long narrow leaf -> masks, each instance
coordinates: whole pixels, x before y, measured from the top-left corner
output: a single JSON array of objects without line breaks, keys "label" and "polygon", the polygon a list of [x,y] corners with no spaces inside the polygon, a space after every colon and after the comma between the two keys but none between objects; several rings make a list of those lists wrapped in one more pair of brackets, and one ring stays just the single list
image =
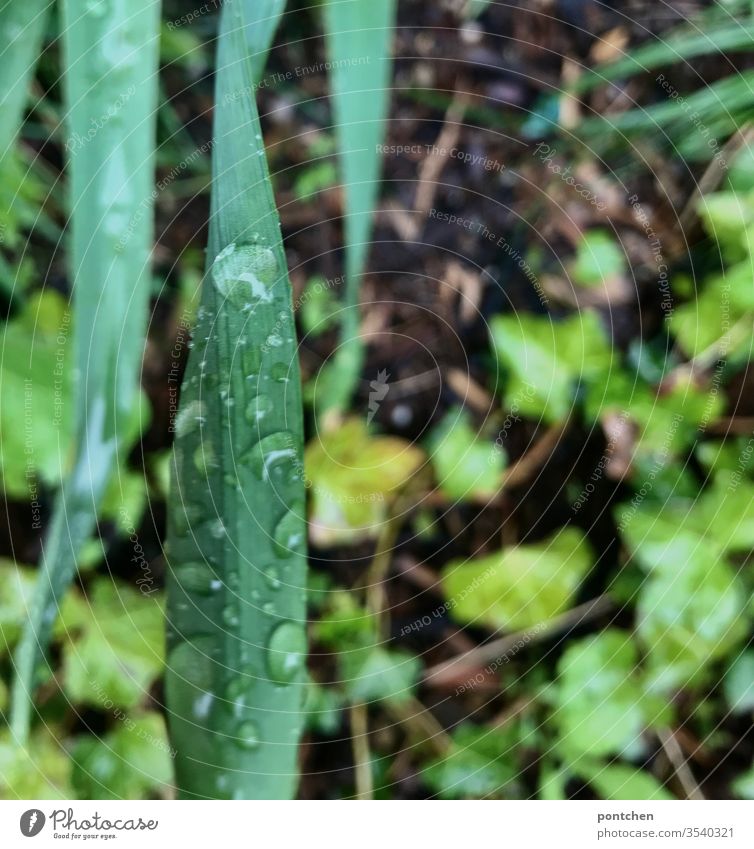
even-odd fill
[{"label": "long narrow leaf", "polygon": [[468,1],[464,9],[464,17],[472,20],[480,16],[487,8],[490,4],[492,0],[468,0]]},{"label": "long narrow leaf", "polygon": [[29,726],[36,665],[44,654],[61,598],[74,577],[78,555],[96,527],[97,510],[118,457],[119,442],[132,420],[138,393],[138,375],[144,346],[152,232],[151,206],[157,83],[159,0],[148,0],[137,8],[124,1],[79,3],[67,0],[62,5],[70,183],[74,348],[76,380],[76,451],[74,465],[58,498],[42,551],[42,566],[30,616],[16,654],[16,676],[12,705],[12,726],[19,739],[25,739]]},{"label": "long narrow leaf", "polygon": [[602,66],[588,72],[574,85],[573,90],[578,93],[584,93],[599,85],[616,79],[629,77],[678,62],[691,60],[700,56],[742,50],[750,50],[754,39],[754,26],[750,23],[743,24],[734,20],[732,24],[721,26],[696,34],[688,31],[673,35],[667,38],[660,37],[634,49],[626,56],[610,64]]},{"label": "long narrow leaf", "polygon": [[[589,138],[591,143],[597,146],[614,141],[620,131],[627,135],[639,133],[656,134],[661,138],[666,136],[682,156],[699,157],[711,156],[714,151],[708,142],[712,139],[722,141],[754,116],[754,71],[745,71],[734,76],[727,77],[686,96],[682,103],[673,98],[645,109],[635,109],[616,115],[609,115],[591,118],[578,127],[579,134]],[[694,120],[698,120],[703,115],[705,133],[689,132]]]},{"label": "long narrow leaf", "polygon": [[302,471],[303,425],[291,291],[280,230],[253,91],[271,33],[270,25],[256,26],[280,10],[280,3],[249,0],[223,6],[218,51],[214,121],[213,179],[207,272],[177,418],[168,536],[168,658],[166,693],[179,789],[185,798],[289,798],[295,794],[306,654],[305,609],[305,491]]},{"label": "long narrow leaf", "polygon": [[29,82],[38,58],[49,12],[53,4],[48,0],[7,0],[0,9],[2,24],[0,28],[0,113],[2,117],[0,124],[0,162],[13,143],[20,126],[28,93]]},{"label": "long narrow leaf", "polygon": [[385,136],[389,102],[392,63],[391,44],[395,24],[396,0],[326,0],[324,8],[328,58],[332,68],[331,83],[345,202],[345,223],[344,227],[346,286],[340,348],[334,360],[322,397],[327,408],[340,412],[347,406],[359,378],[363,361],[363,348],[359,335],[359,283],[364,270],[371,239],[374,209],[377,201],[382,158],[380,148]]}]

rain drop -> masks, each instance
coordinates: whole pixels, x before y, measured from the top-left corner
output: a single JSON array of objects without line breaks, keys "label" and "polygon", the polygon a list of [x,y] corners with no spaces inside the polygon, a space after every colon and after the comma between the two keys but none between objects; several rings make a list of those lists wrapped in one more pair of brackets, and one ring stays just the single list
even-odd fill
[{"label": "rain drop", "polygon": [[181,586],[188,592],[204,595],[208,595],[219,590],[222,586],[222,582],[208,564],[199,562],[190,562],[175,568],[176,577]]},{"label": "rain drop", "polygon": [[175,433],[177,438],[184,437],[203,425],[206,419],[206,413],[204,405],[201,401],[195,400],[190,402],[180,409],[175,418]]},{"label": "rain drop", "polygon": [[270,303],[273,299],[271,288],[278,278],[280,272],[277,260],[272,250],[256,245],[242,245],[230,244],[215,259],[212,270],[212,274],[215,285],[221,295],[239,308],[247,308],[256,303]]},{"label": "rain drop", "polygon": [[262,421],[273,409],[273,402],[267,395],[261,394],[252,398],[249,403],[246,410],[246,418],[249,423],[256,424]]},{"label": "rain drop", "polygon": [[304,541],[305,532],[303,519],[292,510],[284,515],[275,528],[273,538],[273,546],[279,557],[284,559],[291,557]]},{"label": "rain drop", "polygon": [[259,734],[257,726],[254,722],[249,721],[241,724],[236,732],[239,739],[239,745],[247,749],[256,749],[259,745]]},{"label": "rain drop", "polygon": [[296,463],[297,455],[296,444],[293,435],[289,432],[281,431],[269,435],[261,439],[251,450],[245,459],[254,474],[258,479],[268,481],[273,469],[281,464],[289,466]]},{"label": "rain drop", "polygon": [[281,684],[288,684],[294,680],[304,668],[307,649],[306,635],[303,626],[291,621],[286,621],[276,627],[272,634],[267,648],[268,672],[272,681]]}]

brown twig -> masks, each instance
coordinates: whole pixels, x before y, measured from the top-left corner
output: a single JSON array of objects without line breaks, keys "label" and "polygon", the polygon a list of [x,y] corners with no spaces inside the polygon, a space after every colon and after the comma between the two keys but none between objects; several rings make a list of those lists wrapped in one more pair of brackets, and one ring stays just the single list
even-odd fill
[{"label": "brown twig", "polygon": [[699,800],[704,800],[705,798],[698,784],[695,779],[681,748],[672,731],[668,729],[663,729],[657,732],[659,740],[671,766],[688,799]]},{"label": "brown twig", "polygon": [[371,758],[368,735],[368,717],[366,705],[360,703],[353,705],[350,709],[352,748],[354,763],[356,794],[357,799],[373,799],[373,784],[371,768]]},{"label": "brown twig", "polygon": [[432,686],[444,686],[465,676],[470,672],[491,661],[504,656],[521,640],[528,637],[530,642],[538,642],[558,632],[566,630],[594,619],[610,611],[614,604],[608,596],[603,595],[562,614],[545,623],[492,641],[463,654],[429,668],[424,672],[424,682]]},{"label": "brown twig", "polygon": [[715,190],[725,176],[725,164],[743,147],[747,146],[754,141],[754,126],[750,121],[734,134],[723,147],[719,157],[714,157],[698,182],[695,189],[686,203],[678,221],[678,228],[688,236],[688,232],[698,217],[698,204],[703,196]]},{"label": "brown twig", "polygon": [[504,487],[515,487],[527,482],[542,466],[550,456],[568,427],[569,422],[567,420],[549,428],[538,442],[506,471],[504,477]]},{"label": "brown twig", "polygon": [[465,91],[457,90],[445,114],[443,126],[431,153],[421,164],[418,174],[419,184],[414,205],[416,212],[423,217],[427,215],[432,206],[437,189],[437,182],[448,159],[447,151],[453,148],[458,142],[463,125],[463,121],[468,101],[468,95]]}]

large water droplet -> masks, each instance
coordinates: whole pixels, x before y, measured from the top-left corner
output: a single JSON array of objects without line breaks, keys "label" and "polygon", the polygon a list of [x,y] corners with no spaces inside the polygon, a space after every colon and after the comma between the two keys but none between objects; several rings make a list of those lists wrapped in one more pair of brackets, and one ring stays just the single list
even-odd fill
[{"label": "large water droplet", "polygon": [[306,633],[302,625],[290,621],[286,621],[276,627],[270,638],[267,651],[269,677],[275,682],[281,684],[288,684],[296,678],[304,667],[307,649]]},{"label": "large water droplet", "polygon": [[184,437],[204,424],[206,417],[205,407],[201,401],[194,400],[182,407],[176,415],[174,424],[176,437],[180,438]]},{"label": "large water droplet", "polygon": [[259,745],[260,741],[258,727],[253,721],[248,721],[241,724],[237,730],[237,735],[239,739],[239,745],[247,749],[256,749]]},{"label": "large water droplet", "polygon": [[230,244],[216,258],[212,268],[212,274],[215,285],[222,296],[239,308],[249,308],[255,303],[270,303],[273,299],[271,288],[279,276],[279,267],[273,250],[257,245],[242,245]]},{"label": "large water droplet", "polygon": [[248,344],[246,340],[242,340],[243,348],[241,354],[241,362],[244,374],[247,379],[253,379],[258,375],[261,364],[261,353],[258,347],[252,344]]},{"label": "large water droplet", "polygon": [[[193,530],[202,522],[204,513],[202,509],[195,504],[184,501],[180,501],[174,506],[172,514],[173,524],[175,531],[178,536],[184,536]],[[175,494],[180,497],[180,493]]]},{"label": "large water droplet", "polygon": [[234,628],[238,626],[239,622],[239,615],[233,607],[227,606],[229,607],[224,608],[222,614],[223,623],[230,628]]},{"label": "large water droplet", "polygon": [[208,564],[199,562],[190,562],[175,568],[175,575],[180,584],[186,591],[204,595],[208,595],[219,590],[222,586],[222,582]]},{"label": "large water droplet", "polygon": [[195,467],[200,474],[206,477],[210,469],[217,467],[217,463],[211,443],[203,443],[196,448],[193,457]]},{"label": "large water droplet", "polygon": [[283,559],[291,557],[303,543],[305,538],[305,530],[303,518],[294,511],[290,511],[284,515],[275,528],[273,536],[273,546],[277,555]]},{"label": "large water droplet", "polygon": [[170,653],[167,660],[167,667],[173,675],[182,679],[202,691],[210,691],[213,683],[213,676],[214,662],[210,656],[215,644],[213,639],[209,637],[199,637],[190,642],[179,643]]},{"label": "large water droplet", "polygon": [[222,539],[226,534],[226,528],[222,519],[218,518],[211,520],[207,523],[206,528],[211,536],[216,539]]},{"label": "large water droplet", "polygon": [[246,417],[250,424],[257,424],[262,421],[273,408],[273,403],[270,397],[264,394],[260,394],[252,398],[249,403],[246,410]]},{"label": "large water droplet", "polygon": [[272,377],[276,382],[285,383],[289,381],[291,372],[290,365],[282,362],[279,362],[272,365],[270,372]]},{"label": "large water droplet", "polygon": [[277,570],[273,565],[264,570],[264,576],[269,587],[273,590],[279,590],[281,583]]},{"label": "large water droplet", "polygon": [[268,480],[274,468],[280,466],[295,467],[298,455],[294,438],[292,433],[281,431],[266,436],[253,446],[245,459],[255,476],[262,480]]}]

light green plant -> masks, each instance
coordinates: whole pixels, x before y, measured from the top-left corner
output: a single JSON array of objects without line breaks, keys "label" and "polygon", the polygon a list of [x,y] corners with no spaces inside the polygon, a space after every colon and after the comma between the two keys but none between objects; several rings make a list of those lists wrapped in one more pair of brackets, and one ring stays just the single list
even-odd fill
[{"label": "light green plant", "polygon": [[344,227],[346,288],[342,308],[340,346],[327,370],[321,376],[325,386],[320,392],[323,413],[331,410],[341,413],[346,410],[359,379],[364,359],[364,344],[360,337],[359,290],[371,242],[373,212],[377,201],[382,157],[381,146],[385,136],[389,104],[391,71],[391,42],[395,24],[396,0],[325,0],[324,13],[328,59],[332,66],[331,84],[344,196],[345,216]]},{"label": "light green plant", "polygon": [[148,0],[137,14],[123,4],[97,0],[83,7],[69,0],[61,6],[68,162],[70,174],[70,203],[73,354],[77,379],[74,388],[75,455],[72,467],[65,469],[66,481],[58,497],[43,549],[42,566],[29,619],[15,657],[17,674],[12,701],[12,728],[21,741],[28,732],[37,664],[44,654],[61,599],[74,577],[79,555],[95,529],[98,510],[113,472],[124,449],[139,397],[137,377],[142,359],[151,271],[152,221],[151,215],[157,79],[159,0]]}]

